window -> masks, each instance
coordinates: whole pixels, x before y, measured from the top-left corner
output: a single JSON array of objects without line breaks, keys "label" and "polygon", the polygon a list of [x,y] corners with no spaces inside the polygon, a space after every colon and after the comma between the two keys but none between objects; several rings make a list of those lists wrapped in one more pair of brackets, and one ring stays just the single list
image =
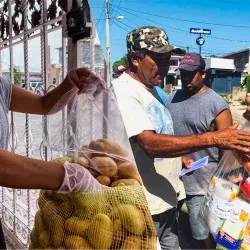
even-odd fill
[{"label": "window", "polygon": [[173,66],[178,66],[178,60],[175,60],[171,59],[170,61],[170,65]]}]

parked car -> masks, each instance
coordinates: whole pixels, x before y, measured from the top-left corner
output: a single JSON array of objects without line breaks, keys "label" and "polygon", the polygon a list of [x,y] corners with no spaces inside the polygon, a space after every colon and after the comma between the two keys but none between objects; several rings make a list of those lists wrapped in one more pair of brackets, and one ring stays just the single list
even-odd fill
[{"label": "parked car", "polygon": [[37,87],[42,86],[42,82],[30,82],[29,85],[34,91]]}]

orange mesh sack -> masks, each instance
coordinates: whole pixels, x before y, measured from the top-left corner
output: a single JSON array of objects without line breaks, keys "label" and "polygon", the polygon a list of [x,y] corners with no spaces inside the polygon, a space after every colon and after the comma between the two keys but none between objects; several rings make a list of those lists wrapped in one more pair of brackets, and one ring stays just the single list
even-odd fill
[{"label": "orange mesh sack", "polygon": [[63,194],[48,190],[41,190],[38,201],[39,210],[35,217],[34,227],[30,235],[30,249],[150,249],[157,249],[157,235],[144,193],[144,187],[136,166],[116,101],[112,91],[104,91],[94,99],[88,94],[77,95],[67,109],[49,117],[45,122],[48,129],[44,137],[44,144],[47,149],[50,160],[62,163],[66,162],[76,163],[87,169],[101,184],[109,187],[108,189],[78,193],[74,192]]}]

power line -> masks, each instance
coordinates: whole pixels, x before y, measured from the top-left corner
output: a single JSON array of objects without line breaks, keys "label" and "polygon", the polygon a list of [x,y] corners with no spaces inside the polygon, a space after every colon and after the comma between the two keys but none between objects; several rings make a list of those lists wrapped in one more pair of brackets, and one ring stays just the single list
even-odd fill
[{"label": "power line", "polygon": [[[113,12],[118,14],[118,10],[120,9],[121,4],[121,0],[120,0],[116,10]],[[115,5],[114,4],[114,6],[115,6]]]},{"label": "power line", "polygon": [[[139,27],[141,26],[137,23],[131,20],[128,21],[132,23],[137,27]],[[121,15],[119,11],[119,14],[117,11],[117,14]],[[126,21],[126,18],[125,19]]]},{"label": "power line", "polygon": [[121,24],[125,26],[130,29],[134,29],[135,28],[131,26],[126,24],[123,22],[118,22]]},{"label": "power line", "polygon": [[102,19],[102,15],[104,14],[105,10],[105,0],[104,0],[103,5],[101,12],[101,13],[98,19],[94,19],[97,20],[96,27],[97,27]]},{"label": "power line", "polygon": [[[177,31],[190,34],[188,31],[181,29],[171,26],[165,25],[164,23],[164,25],[160,23],[144,17],[142,17],[134,13],[132,13],[129,11],[127,11],[128,8],[126,8],[126,11],[124,8],[121,8],[123,11],[129,14],[140,18],[151,22],[162,26],[165,26],[176,31]],[[214,39],[227,41],[234,42],[245,43],[249,43],[250,41],[238,40],[231,39],[219,37],[213,36],[208,36],[208,38]],[[129,9],[132,11],[135,11],[133,10]],[[147,13],[150,15],[152,14]],[[136,12],[138,12],[137,10]]]},{"label": "power line", "polygon": [[114,24],[123,30],[127,32],[129,32],[129,31],[121,26],[119,26],[121,25],[117,23],[115,19],[114,22]]},{"label": "power line", "polygon": [[[155,14],[145,12],[136,10],[137,13],[145,14],[161,18],[174,20],[179,21],[185,22],[196,23],[204,24],[218,26],[228,27],[239,28],[245,28],[250,29],[250,26],[238,25],[234,25],[218,23],[207,22],[201,21],[197,21],[186,19],[177,18]],[[123,7],[121,8],[124,9],[135,11],[131,9]]]}]

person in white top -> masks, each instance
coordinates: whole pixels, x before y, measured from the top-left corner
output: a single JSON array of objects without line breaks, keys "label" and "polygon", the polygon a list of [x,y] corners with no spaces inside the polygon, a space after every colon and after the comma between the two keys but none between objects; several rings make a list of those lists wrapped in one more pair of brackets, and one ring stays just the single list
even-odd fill
[{"label": "person in white top", "polygon": [[150,26],[138,28],[130,32],[127,36],[127,41],[129,69],[111,83],[114,90],[124,123],[133,151],[136,162],[141,176],[146,189],[146,195],[150,210],[157,230],[160,243],[162,249],[179,249],[177,222],[177,209],[178,201],[182,201],[185,197],[183,184],[178,177],[182,167],[182,163],[187,167],[191,161],[184,157],[182,162],[181,156],[204,148],[217,146],[221,149],[236,149],[245,152],[249,151],[249,133],[243,131],[237,130],[238,124],[234,124],[232,127],[216,132],[210,132],[199,135],[181,136],[174,136],[173,122],[170,114],[164,103],[158,94],[155,87],[161,84],[168,71],[171,54],[174,52],[180,51],[169,44],[168,38],[164,30]]}]

